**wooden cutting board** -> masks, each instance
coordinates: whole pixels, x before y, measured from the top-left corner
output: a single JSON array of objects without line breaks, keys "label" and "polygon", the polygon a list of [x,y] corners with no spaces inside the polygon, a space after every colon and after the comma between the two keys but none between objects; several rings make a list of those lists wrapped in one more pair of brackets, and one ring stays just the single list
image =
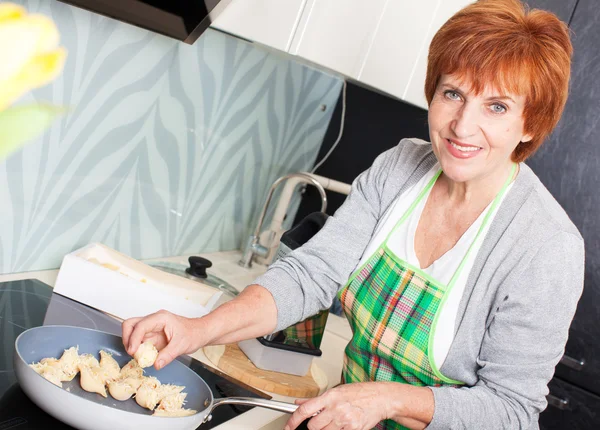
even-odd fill
[{"label": "wooden cutting board", "polygon": [[205,355],[218,368],[232,377],[245,383],[257,389],[292,397],[298,397],[305,398],[314,397],[324,392],[327,387],[327,378],[325,374],[313,360],[311,367],[306,375],[301,377],[294,375],[260,369],[256,367],[236,344],[212,346],[203,348]]}]

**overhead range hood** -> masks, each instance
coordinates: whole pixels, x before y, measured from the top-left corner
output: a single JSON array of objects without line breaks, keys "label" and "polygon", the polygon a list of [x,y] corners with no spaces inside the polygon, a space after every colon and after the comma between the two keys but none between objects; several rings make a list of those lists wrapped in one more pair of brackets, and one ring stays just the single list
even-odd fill
[{"label": "overhead range hood", "polygon": [[59,0],[66,3],[152,31],[171,37],[192,45],[232,0]]}]

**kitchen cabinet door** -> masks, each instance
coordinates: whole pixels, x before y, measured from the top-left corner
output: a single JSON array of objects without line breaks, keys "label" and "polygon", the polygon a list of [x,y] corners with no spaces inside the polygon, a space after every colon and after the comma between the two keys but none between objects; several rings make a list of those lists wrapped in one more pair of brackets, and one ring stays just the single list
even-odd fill
[{"label": "kitchen cabinet door", "polygon": [[[556,375],[565,380],[600,395],[600,216],[600,194],[597,189],[600,182],[600,123],[599,119],[600,105],[600,84],[598,80],[600,65],[597,42],[600,38],[600,11],[597,0],[580,0],[574,13],[571,25],[573,46],[574,50],[569,98],[559,125],[550,137],[527,163],[565,210],[584,238],[585,246],[585,281],[583,293],[570,329],[565,355],[575,360],[567,360],[556,367]],[[580,368],[575,364],[583,359],[584,365]]]},{"label": "kitchen cabinet door", "polygon": [[387,0],[308,0],[306,7],[299,24],[290,52],[310,61],[341,73],[349,77],[356,78],[372,40],[378,23],[382,15]]},{"label": "kitchen cabinet door", "polygon": [[432,14],[432,18],[425,38],[422,44],[423,48],[419,51],[419,55],[414,64],[410,79],[402,99],[417,106],[427,109],[428,108],[424,92],[424,87],[427,65],[427,59],[429,47],[434,35],[445,22],[453,15],[465,6],[474,2],[473,0],[439,0],[436,9]]},{"label": "kitchen cabinet door", "polygon": [[238,37],[256,42],[283,51],[289,51],[298,23],[308,0],[233,0],[210,27],[229,33]]},{"label": "kitchen cabinet door", "polygon": [[421,0],[417,3],[410,1],[388,1],[375,33],[373,40],[359,73],[358,80],[401,99],[405,98],[407,88],[415,68],[415,64],[422,51],[427,49],[425,43],[432,20],[441,0]]},{"label": "kitchen cabinet door", "polygon": [[540,430],[562,430],[566,429],[589,430],[597,430],[600,426],[600,397],[583,390],[573,385],[559,379],[555,378],[549,383],[548,407],[540,416],[539,420]]}]

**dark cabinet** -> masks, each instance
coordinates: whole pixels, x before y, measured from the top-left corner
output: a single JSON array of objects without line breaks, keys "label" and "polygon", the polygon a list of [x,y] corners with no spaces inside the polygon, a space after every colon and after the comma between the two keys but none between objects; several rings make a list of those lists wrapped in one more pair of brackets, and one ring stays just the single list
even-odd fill
[{"label": "dark cabinet", "polygon": [[[598,313],[600,305],[600,289],[595,285],[588,283],[586,278],[585,290],[581,300],[575,317],[572,324],[563,362],[557,366],[555,376],[575,384],[600,396],[600,345],[598,341],[600,337],[600,317]],[[576,362],[582,362],[584,366],[578,366]],[[600,420],[597,427],[600,428]]]},{"label": "dark cabinet", "polygon": [[549,399],[549,405],[547,409],[540,417],[539,423],[541,430],[563,430],[567,429],[588,430],[597,430],[600,419],[600,397],[585,390],[579,388],[574,385],[555,378],[549,385],[550,392]]},{"label": "dark cabinet", "polygon": [[537,8],[550,11],[554,13],[564,22],[569,23],[575,9],[576,5],[579,0],[523,0],[530,8]]},{"label": "dark cabinet", "polygon": [[556,3],[563,12],[575,3],[570,24],[574,49],[570,95],[561,122],[551,137],[528,163],[563,207],[583,235],[586,246],[586,262],[584,291],[571,327],[565,353],[562,363],[558,365],[551,386],[551,400],[557,402],[554,397],[569,399],[568,407],[561,409],[551,406],[541,415],[540,421],[545,429],[599,429],[600,425],[600,332],[600,196],[598,192],[600,182],[600,82],[597,78],[600,74],[600,11],[597,0],[579,0],[575,2],[560,0],[538,0],[528,2],[533,6],[544,7],[544,3]]}]

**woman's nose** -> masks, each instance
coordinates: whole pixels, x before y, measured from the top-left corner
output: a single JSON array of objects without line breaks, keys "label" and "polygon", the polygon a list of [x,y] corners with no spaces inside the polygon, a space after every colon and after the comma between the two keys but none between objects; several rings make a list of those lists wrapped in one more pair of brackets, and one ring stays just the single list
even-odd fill
[{"label": "woman's nose", "polygon": [[469,137],[475,134],[479,128],[478,123],[478,112],[475,106],[465,103],[455,112],[455,116],[451,124],[451,127],[457,138],[462,138]]}]

